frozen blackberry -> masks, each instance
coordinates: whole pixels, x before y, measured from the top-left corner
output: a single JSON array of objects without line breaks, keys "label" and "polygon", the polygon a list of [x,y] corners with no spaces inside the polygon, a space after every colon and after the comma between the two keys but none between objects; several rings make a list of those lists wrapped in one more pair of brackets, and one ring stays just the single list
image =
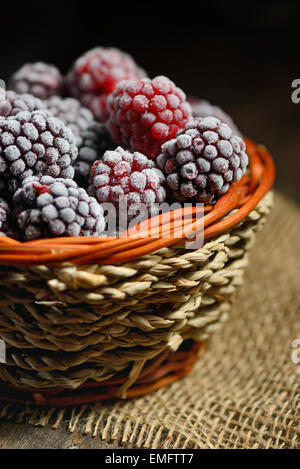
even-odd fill
[{"label": "frozen blackberry", "polygon": [[0,116],[6,117],[13,116],[17,114],[22,111],[27,111],[32,112],[32,111],[45,109],[45,105],[43,101],[34,96],[30,94],[18,94],[14,91],[5,91],[0,99]]},{"label": "frozen blackberry", "polygon": [[74,166],[75,170],[75,179],[78,184],[83,187],[87,187],[89,180],[91,167],[96,160],[101,159],[106,150],[115,148],[115,146],[111,140],[106,128],[105,125],[95,121],[92,122],[80,135],[78,138],[78,158],[77,158]]},{"label": "frozen blackberry", "polygon": [[4,199],[0,198],[0,232],[5,231],[5,229],[7,222],[9,216],[11,212],[7,202]]},{"label": "frozen blackberry", "polygon": [[0,236],[7,236],[18,240],[19,236],[14,225],[14,218],[13,218],[11,210],[8,204],[4,199],[0,198]]},{"label": "frozen blackberry", "polygon": [[176,138],[165,143],[162,147],[162,151],[157,159],[157,163],[166,176],[166,182],[176,199],[182,201],[214,202],[219,196],[227,192],[231,184],[241,179],[246,170],[248,163],[248,157],[245,151],[246,146],[242,138],[232,135],[232,130],[227,124],[214,117],[205,117],[192,120],[177,134]]},{"label": "frozen blackberry", "polygon": [[191,105],[193,117],[208,117],[213,116],[225,123],[232,129],[234,135],[242,137],[242,135],[240,131],[236,125],[233,120],[223,109],[218,106],[211,104],[209,101],[191,97],[190,96],[189,101]]},{"label": "frozen blackberry", "polygon": [[191,116],[191,109],[189,104],[183,91],[176,87],[174,83],[164,76],[159,76],[151,80],[147,78],[140,80],[129,80],[120,82],[116,87],[113,93],[108,96],[108,107],[110,112],[110,116],[107,125],[109,131],[112,139],[115,143],[124,145],[133,151],[139,151],[151,158],[155,159],[160,152],[161,144],[175,137],[176,133],[185,126]]},{"label": "frozen blackberry", "polygon": [[157,211],[157,206],[166,199],[165,180],[163,173],[157,168],[154,162],[141,153],[136,152],[132,154],[119,146],[115,151],[106,151],[102,160],[95,162],[92,168],[91,175],[90,193],[97,198],[100,203],[109,202],[115,206],[117,216],[120,216],[119,203],[126,203],[128,222],[136,216],[139,210],[148,217],[149,214],[154,215]]},{"label": "frozen blackberry", "polygon": [[3,193],[8,191],[13,193],[19,186],[21,181],[27,177],[41,174],[56,177],[74,178],[74,170],[73,165],[78,155],[78,151],[72,131],[65,126],[61,120],[53,117],[46,111],[35,111],[31,112],[23,111],[14,116],[6,118],[0,118],[0,191]]},{"label": "frozen blackberry", "polygon": [[78,157],[75,163],[75,179],[78,184],[83,187],[87,187],[90,173],[90,169],[93,163],[103,155],[106,150],[113,148],[113,144],[111,140],[105,125],[95,121],[92,112],[87,108],[81,105],[77,99],[73,98],[63,98],[59,96],[54,96],[45,101],[47,109],[53,116],[62,120],[73,132],[78,149]]},{"label": "frozen blackberry", "polygon": [[53,96],[46,100],[45,103],[46,109],[55,117],[61,119],[67,127],[71,129],[76,139],[76,143],[80,144],[81,141],[80,134],[86,130],[88,126],[94,122],[94,117],[90,110],[82,106],[78,100],[74,98],[63,98],[59,96]]},{"label": "frozen blackberry", "polygon": [[109,116],[109,112],[107,108],[107,95],[103,95],[85,94],[81,96],[80,100],[83,106],[84,106],[90,109],[95,119],[100,122],[105,123],[107,120]]},{"label": "frozen blackberry", "polygon": [[91,109],[97,119],[102,122],[106,121],[108,114],[106,106],[106,96],[113,91],[116,85],[120,80],[132,78],[139,79],[145,76],[145,72],[139,68],[131,56],[115,48],[109,48],[97,47],[87,52],[76,60],[66,79],[66,86],[69,93],[80,100],[83,104]]},{"label": "frozen blackberry", "polygon": [[24,65],[12,75],[9,85],[9,88],[19,93],[29,93],[41,99],[46,99],[53,95],[58,95],[61,93],[63,80],[62,76],[58,69],[55,66],[41,62],[34,63],[28,63]]},{"label": "frozen blackberry", "polygon": [[23,181],[21,186],[13,196],[13,200],[18,224],[23,236],[23,240],[30,240],[48,237],[73,236],[100,236],[105,227],[105,221],[102,208],[95,198],[89,196],[85,190],[77,186],[76,182],[71,179],[53,178],[49,176],[43,176],[39,177],[33,176]]}]

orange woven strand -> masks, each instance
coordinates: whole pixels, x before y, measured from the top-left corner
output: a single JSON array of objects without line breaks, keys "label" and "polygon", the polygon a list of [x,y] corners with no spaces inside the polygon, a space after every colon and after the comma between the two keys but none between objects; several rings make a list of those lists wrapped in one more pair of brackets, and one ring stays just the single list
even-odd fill
[{"label": "orange woven strand", "polygon": [[[201,220],[196,219],[199,214],[198,208],[192,207],[175,210],[171,216],[167,214],[160,215],[151,219],[151,227],[155,236],[149,237],[149,219],[141,223],[134,229],[129,229],[127,233],[128,237],[110,238],[58,238],[38,240],[22,243],[6,237],[0,237],[0,264],[5,265],[25,266],[42,264],[47,265],[68,262],[79,264],[96,262],[102,264],[125,262],[155,251],[160,248],[169,246],[187,238],[204,224],[204,237],[208,239],[227,230],[239,222],[249,214],[263,197],[272,187],[275,175],[274,165],[271,156],[264,147],[256,145],[248,139],[245,138],[250,159],[250,175],[245,175],[239,182],[234,184],[226,194],[221,197],[214,207],[208,205],[204,209],[204,216]],[[182,215],[189,220],[182,233]],[[234,209],[239,209],[225,219],[221,219]],[[164,237],[164,233],[170,233],[169,237]],[[139,233],[131,234],[138,229]]]}]

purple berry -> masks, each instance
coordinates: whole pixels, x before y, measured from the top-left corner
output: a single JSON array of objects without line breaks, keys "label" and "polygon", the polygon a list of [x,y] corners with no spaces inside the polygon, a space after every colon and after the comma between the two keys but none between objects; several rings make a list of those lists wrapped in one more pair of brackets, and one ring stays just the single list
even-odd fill
[{"label": "purple berry", "polygon": [[88,185],[92,166],[96,160],[101,159],[104,153],[108,150],[113,149],[115,145],[112,142],[105,126],[105,125],[95,121],[93,121],[80,135],[77,139],[78,143],[78,157],[74,165],[75,171],[75,179],[80,186],[85,187]]},{"label": "purple berry", "polygon": [[183,91],[174,84],[171,80],[164,76],[158,76],[151,80],[147,78],[140,80],[124,80],[118,84],[113,92],[109,96],[107,102],[110,115],[107,124],[112,140],[118,144],[122,144],[134,151],[139,151],[154,160],[160,152],[161,145],[166,141],[175,137],[178,131],[183,128],[191,117],[191,109],[189,104]]},{"label": "purple berry", "polygon": [[134,61],[131,56],[115,48],[109,48],[97,47],[87,52],[76,60],[66,79],[66,86],[70,94],[80,100],[83,105],[88,107],[93,113],[96,119],[102,122],[106,121],[109,115],[107,109],[106,100],[108,95],[112,92],[119,81],[132,78],[135,79],[140,79],[146,75],[144,70],[140,69]]},{"label": "purple berry", "polygon": [[15,226],[15,220],[13,216],[10,208],[8,204],[4,199],[0,198],[0,236],[7,236],[15,239],[19,239],[19,235]]},{"label": "purple berry", "polygon": [[24,240],[31,240],[46,237],[73,236],[100,236],[105,227],[105,221],[102,206],[97,202],[95,198],[89,196],[84,189],[77,186],[76,182],[71,179],[53,178],[49,176],[32,176],[23,181],[21,186],[16,192],[13,197],[13,201],[18,224]]},{"label": "purple berry", "polygon": [[117,216],[120,215],[119,210],[119,204],[122,200],[127,202],[128,216],[129,221],[137,215],[135,211],[131,212],[135,208],[142,207],[149,214],[155,210],[155,205],[164,202],[166,197],[165,180],[163,173],[156,167],[155,163],[144,155],[137,152],[131,153],[118,146],[115,151],[106,151],[103,156],[102,160],[96,161],[92,167],[90,185],[90,193],[100,202],[110,202],[116,207]]},{"label": "purple berry", "polygon": [[210,116],[203,118],[197,118],[187,124],[185,128],[179,132],[176,137],[162,145],[162,151],[156,162],[166,176],[166,182],[177,200],[185,201],[193,199],[199,202],[213,202],[221,195],[227,192],[232,183],[241,179],[247,168],[248,162],[248,156],[245,151],[246,147],[243,139],[238,136],[232,136],[232,131],[230,127],[215,117]]},{"label": "purple berry", "polygon": [[[218,106],[211,104],[209,101],[191,97],[193,98],[189,98],[190,105],[191,103],[193,117],[197,118],[200,117],[205,117],[214,116],[222,122],[226,124],[230,127],[234,135],[241,137],[243,136],[240,131],[230,116]],[[229,138],[228,131],[227,127],[219,127],[219,135],[223,138]]]},{"label": "purple berry", "polygon": [[74,178],[74,170],[73,165],[78,155],[78,151],[72,131],[66,127],[62,121],[53,117],[45,110],[31,112],[23,111],[14,116],[6,118],[0,118],[0,189],[2,193],[8,191],[13,193],[20,185],[21,181],[28,177],[35,175],[49,175],[53,177],[57,177]]},{"label": "purple berry", "polygon": [[46,109],[55,117],[63,121],[66,126],[71,129],[75,137],[79,137],[87,128],[91,124],[94,122],[94,117],[90,110],[82,106],[78,100],[74,98],[63,98],[59,96],[53,96],[48,99],[45,102]]},{"label": "purple berry", "polygon": [[67,127],[71,129],[74,135],[78,149],[78,157],[75,163],[75,180],[81,186],[86,188],[88,185],[91,166],[96,160],[101,158],[105,151],[114,147],[109,135],[104,124],[95,121],[92,112],[87,108],[81,105],[77,99],[73,98],[63,98],[59,96],[54,96],[45,101],[46,108],[53,116],[58,118],[64,122]]},{"label": "purple berry", "polygon": [[29,63],[24,65],[12,75],[9,86],[9,88],[19,93],[29,93],[41,99],[46,99],[53,95],[58,95],[61,93],[63,80],[62,76],[58,69],[55,66],[41,62],[34,63]]},{"label": "purple berry", "polygon": [[6,91],[0,99],[0,116],[5,117],[14,116],[22,111],[28,111],[30,112],[38,110],[45,109],[45,105],[43,101],[34,96],[30,94],[18,94],[14,91]]}]

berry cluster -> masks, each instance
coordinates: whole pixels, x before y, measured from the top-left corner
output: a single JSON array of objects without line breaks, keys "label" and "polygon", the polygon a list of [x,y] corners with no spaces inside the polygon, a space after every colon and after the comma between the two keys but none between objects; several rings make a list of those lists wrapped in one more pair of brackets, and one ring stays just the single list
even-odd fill
[{"label": "berry cluster", "polygon": [[18,239],[19,236],[17,232],[17,228],[15,226],[13,215],[8,203],[2,198],[0,198],[0,236],[7,236],[16,239]]},{"label": "berry cluster", "polygon": [[95,116],[100,121],[105,121],[108,116],[106,105],[106,98],[114,89],[116,85],[120,80],[132,78],[133,79],[139,79],[145,76],[145,72],[139,67],[129,55],[115,48],[106,48],[98,47],[89,51],[77,59],[69,73],[66,81],[68,90],[71,95],[77,97],[83,104],[91,109]]},{"label": "berry cluster", "polygon": [[15,116],[0,119],[0,189],[2,193],[6,191],[13,193],[19,186],[21,181],[33,175],[49,175],[53,177],[61,177],[74,178],[74,172],[73,164],[77,158],[78,152],[72,131],[64,125],[62,121],[53,117],[46,111],[41,110],[32,112],[24,111],[19,113]]},{"label": "berry cluster", "polygon": [[79,185],[84,187],[88,186],[92,166],[94,162],[104,154],[107,150],[115,148],[115,146],[112,141],[104,124],[94,121],[80,134],[78,141],[78,157],[74,165],[75,173],[75,179]]},{"label": "berry cluster", "polygon": [[242,135],[240,131],[237,127],[233,120],[223,109],[218,106],[212,104],[206,100],[194,98],[188,98],[191,105],[193,117],[215,117],[224,123],[226,123],[231,129],[234,135],[242,137]]},{"label": "berry cluster", "polygon": [[8,204],[4,199],[0,198],[0,231],[1,233],[6,232],[7,228],[7,222],[8,218],[10,215],[10,210]]},{"label": "berry cluster", "polygon": [[9,86],[9,88],[19,93],[29,93],[41,99],[46,99],[53,95],[58,95],[61,93],[63,81],[63,77],[59,71],[55,66],[41,62],[29,63],[24,65],[12,75]]},{"label": "berry cluster", "polygon": [[108,124],[108,128],[112,138],[117,143],[122,144],[128,147],[133,151],[138,151],[143,153],[154,160],[160,152],[160,148],[162,143],[175,137],[177,132],[187,123],[191,116],[191,109],[182,90],[176,87],[172,81],[163,76],[158,76],[152,80],[148,79],[121,81],[116,87],[114,91],[108,98],[108,107],[110,114]]},{"label": "berry cluster", "polygon": [[0,117],[8,117],[17,115],[20,111],[28,111],[30,112],[38,110],[45,109],[45,103],[31,94],[18,94],[13,91],[8,91],[4,93],[3,99],[0,99]]},{"label": "berry cluster", "polygon": [[141,153],[135,152],[132,154],[119,146],[115,151],[106,151],[102,160],[96,161],[92,167],[90,193],[96,197],[99,202],[109,202],[115,205],[118,216],[119,214],[119,202],[126,204],[129,221],[136,216],[138,211],[142,209],[146,211],[147,215],[155,213],[156,204],[164,202],[166,197],[165,182],[165,178],[163,174],[156,166],[154,162]]},{"label": "berry cluster", "polygon": [[245,144],[240,132],[231,118],[220,108],[198,98],[190,98],[167,77],[161,75],[150,80],[131,56],[115,48],[96,47],[77,59],[65,78],[55,66],[41,62],[26,64],[12,75],[8,91],[0,89],[0,236],[8,236],[24,241],[57,236],[102,236],[110,232],[108,217],[103,215],[110,203],[115,215],[115,233],[126,230],[128,224],[158,214],[163,202],[181,201],[213,203],[229,190],[230,186],[240,179],[247,169],[248,161]]},{"label": "berry cluster", "polygon": [[101,205],[82,188],[79,188],[73,179],[54,178],[47,176],[27,178],[23,183],[22,187],[17,190],[13,198],[19,226],[22,234],[22,238],[26,240],[31,240],[44,237],[67,236],[100,236],[105,227],[105,222]]},{"label": "berry cluster", "polygon": [[93,123],[94,119],[93,115],[90,110],[85,107],[83,107],[77,99],[68,97],[67,98],[63,98],[59,96],[53,96],[46,100],[45,103],[46,109],[55,117],[63,121],[66,126],[71,129],[75,137],[80,137],[81,133],[85,131],[89,125]]},{"label": "berry cluster", "polygon": [[227,192],[231,184],[241,179],[246,170],[248,163],[248,157],[245,151],[245,142],[238,136],[233,136],[231,128],[226,124],[213,117],[204,117],[190,121],[183,130],[178,133],[175,139],[170,140],[163,145],[161,154],[157,157],[157,163],[166,175],[166,181],[168,186],[177,200],[187,201],[193,199],[199,202],[212,202],[219,196]]},{"label": "berry cluster", "polygon": [[93,163],[107,150],[114,147],[105,125],[95,121],[93,114],[89,109],[81,105],[77,99],[68,97],[64,98],[58,96],[54,96],[45,101],[47,110],[54,116],[62,120],[67,127],[73,132],[78,149],[78,157],[74,165],[75,173],[75,178],[80,186],[87,187],[90,173],[90,169]]}]

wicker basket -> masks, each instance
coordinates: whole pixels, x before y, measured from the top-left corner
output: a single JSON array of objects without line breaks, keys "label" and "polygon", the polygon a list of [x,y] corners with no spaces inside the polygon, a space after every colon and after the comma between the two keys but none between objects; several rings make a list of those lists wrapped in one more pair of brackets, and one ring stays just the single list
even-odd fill
[{"label": "wicker basket", "polygon": [[[156,217],[157,235],[153,237],[132,237],[129,232],[127,238],[59,238],[21,243],[5,237],[0,238],[0,337],[6,344],[6,362],[0,366],[0,400],[33,403],[41,405],[63,406],[117,397],[123,398],[141,395],[178,379],[190,371],[195,361],[203,351],[206,340],[220,327],[227,317],[233,292],[242,282],[243,273],[248,261],[248,251],[253,245],[256,230],[263,225],[272,204],[271,188],[274,180],[274,164],[266,149],[247,140],[247,150],[250,157],[250,171],[221,198],[215,206],[206,206],[204,218],[204,246],[196,250],[186,250],[184,239],[196,225],[196,208],[190,209],[190,224],[181,239],[177,236],[179,211],[174,211],[171,226],[172,237],[167,238],[160,236],[165,227],[163,216]],[[145,221],[141,226],[141,232],[148,229]]]}]

